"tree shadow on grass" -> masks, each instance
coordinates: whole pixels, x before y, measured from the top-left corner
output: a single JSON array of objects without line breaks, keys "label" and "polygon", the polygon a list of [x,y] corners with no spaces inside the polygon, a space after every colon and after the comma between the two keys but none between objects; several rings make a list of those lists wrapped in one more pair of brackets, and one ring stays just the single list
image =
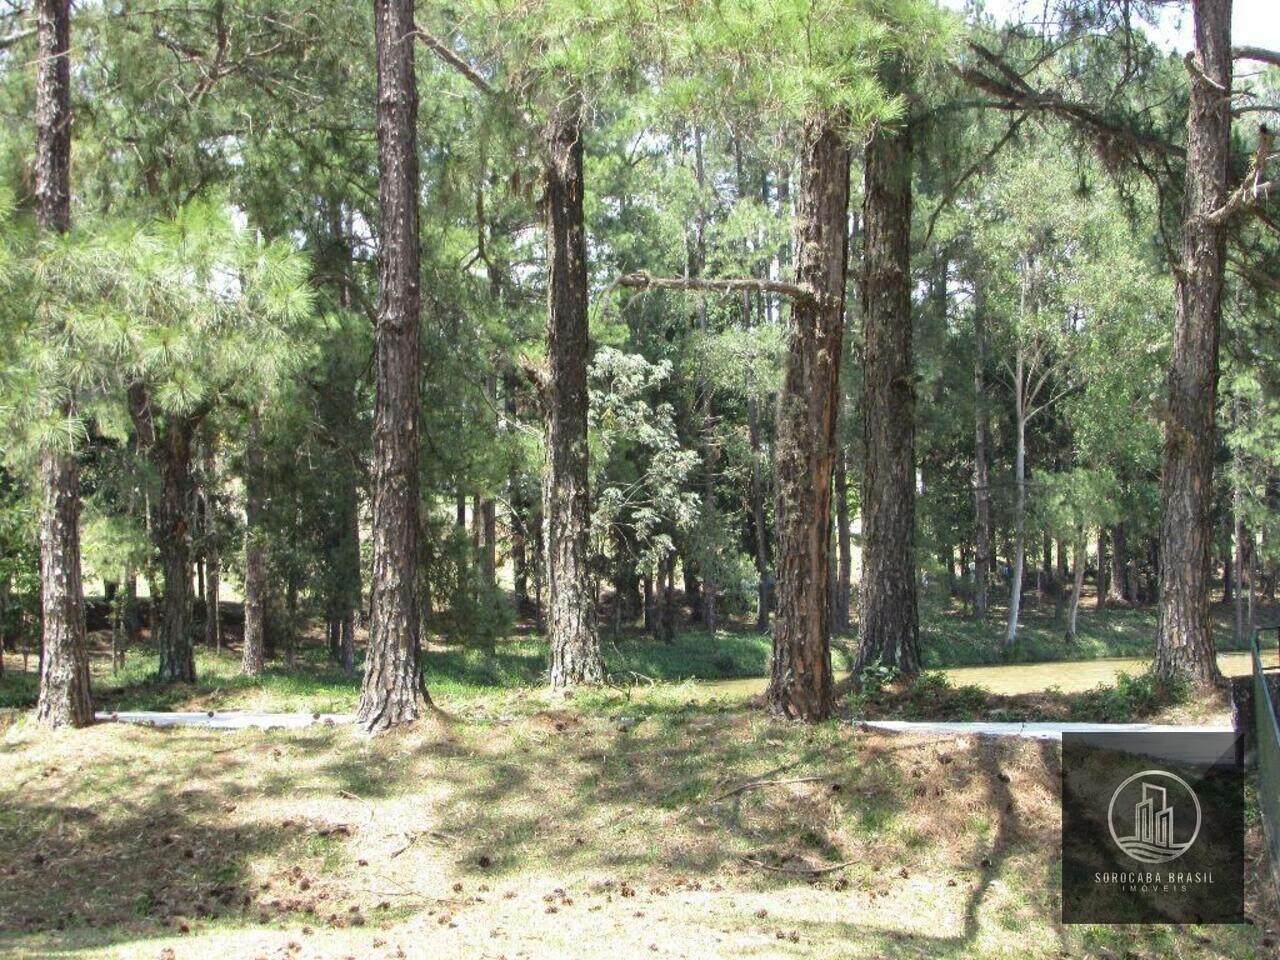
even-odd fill
[{"label": "tree shadow on grass", "polygon": [[[0,850],[6,851],[0,874],[0,954],[11,941],[28,957],[34,952],[100,948],[178,934],[210,924],[257,926],[295,919],[307,922],[334,909],[298,878],[319,872],[335,841],[332,825],[300,817],[265,820],[259,815],[236,813],[245,800],[244,771],[263,752],[276,757],[280,770],[256,781],[251,790],[261,796],[295,797],[306,772],[283,757],[267,735],[211,734],[205,731],[148,729],[127,732],[101,725],[57,741],[27,768],[34,771],[19,783],[0,785]],[[292,739],[291,750],[319,749],[332,742],[319,734]],[[262,860],[274,862],[270,885],[254,872]],[[165,759],[146,756],[158,746]]]},{"label": "tree shadow on grass", "polygon": [[[898,833],[908,829],[906,808],[945,802],[929,791],[970,793],[978,777],[997,822],[992,840],[948,841],[967,865],[988,861],[965,917],[966,936],[975,936],[977,911],[1009,841],[1015,812],[1006,782],[1000,779],[1001,754],[994,746],[976,745],[973,762],[950,764],[932,753],[955,738],[913,739],[907,744],[877,736],[871,749],[862,749],[847,726],[820,736],[787,724],[741,724],[741,713],[709,717],[678,706],[666,712],[654,711],[631,732],[574,721],[537,737],[524,733],[438,774],[449,783],[449,800],[440,815],[439,827],[460,839],[457,861],[478,877],[515,876],[528,869],[565,868],[609,873],[640,883],[648,873],[698,877],[735,875],[766,886],[809,883],[800,871],[819,868],[852,856],[916,866]],[[916,765],[926,776],[917,782],[897,753],[923,750],[926,759]],[[753,872],[750,861],[797,876]],[[512,799],[523,803],[519,816],[512,816]],[[777,761],[762,767],[760,757],[771,756]]]},{"label": "tree shadow on grass", "polygon": [[231,790],[197,791],[174,788],[154,789],[144,802],[80,805],[72,799],[51,799],[34,789],[9,798],[0,812],[0,847],[10,853],[10,865],[0,889],[0,934],[42,934],[56,942],[61,932],[87,927],[100,929],[103,938],[117,943],[208,918],[241,916],[254,906],[258,894],[246,868],[251,859],[284,843],[279,831],[255,826],[215,826],[195,818],[234,794]]},{"label": "tree shadow on grass", "polygon": [[[275,860],[277,872],[304,857],[314,826],[295,821],[291,799],[314,812],[327,793],[348,808],[336,814],[368,832],[369,875],[390,872],[427,901],[461,879],[468,892],[498,880],[565,886],[627,882],[660,907],[653,889],[694,881],[730,890],[707,911],[706,922],[753,929],[784,922],[798,930],[804,942],[757,951],[762,956],[804,955],[806,942],[849,943],[872,955],[983,956],[988,935],[1012,939],[1029,906],[1039,930],[1050,926],[1062,951],[1075,945],[1058,924],[1052,892],[1058,762],[1056,745],[942,737],[900,737],[834,724],[813,728],[766,721],[749,711],[705,710],[655,702],[637,725],[622,727],[613,716],[552,709],[507,725],[454,722],[367,742],[332,730],[246,735],[239,744],[202,732],[137,731],[120,743],[166,738],[166,759],[148,771],[97,750],[74,776],[0,790],[0,847],[18,858],[0,890],[0,949],[8,935],[83,946],[89,926],[100,944],[140,941],[201,918],[200,907],[245,926],[307,912],[305,897],[272,874],[274,893],[254,883],[255,859]],[[945,884],[950,876],[959,882],[930,927],[918,913],[863,912],[869,894],[910,912],[915,882]],[[273,798],[267,816],[239,826],[232,806],[248,791]],[[846,871],[814,877],[788,872],[846,861],[855,861]],[[336,876],[334,898],[356,897],[352,876]],[[356,854],[344,836],[327,842],[349,862]],[[410,837],[434,832],[445,838],[439,845]],[[771,909],[768,923],[754,918],[761,902]],[[685,908],[680,923],[702,922]]]}]

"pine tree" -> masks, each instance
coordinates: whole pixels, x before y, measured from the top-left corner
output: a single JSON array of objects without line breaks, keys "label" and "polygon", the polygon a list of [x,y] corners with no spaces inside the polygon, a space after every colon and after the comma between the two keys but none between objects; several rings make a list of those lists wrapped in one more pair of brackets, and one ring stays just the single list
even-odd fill
[{"label": "pine tree", "polygon": [[373,571],[370,636],[357,719],[371,733],[413,721],[419,716],[419,695],[430,704],[421,670],[417,578],[419,554],[419,478],[418,471],[420,260],[418,216],[419,193],[416,127],[418,102],[414,61],[414,0],[376,0],[374,9],[377,56],[377,119],[379,154],[379,294],[375,332],[376,394],[373,433]]},{"label": "pine tree", "polygon": [[[80,556],[80,495],[79,468],[74,450],[49,439],[39,455],[42,496],[40,539],[43,629],[41,670],[37,717],[46,727],[83,726],[93,722],[93,712],[85,638],[85,619]],[[66,233],[71,227],[70,157],[71,153],[70,51],[70,0],[37,0],[36,152],[35,169],[36,216],[39,232],[49,238]],[[50,393],[64,396],[49,413],[60,419],[71,420],[77,415],[75,396],[54,385]]]}]

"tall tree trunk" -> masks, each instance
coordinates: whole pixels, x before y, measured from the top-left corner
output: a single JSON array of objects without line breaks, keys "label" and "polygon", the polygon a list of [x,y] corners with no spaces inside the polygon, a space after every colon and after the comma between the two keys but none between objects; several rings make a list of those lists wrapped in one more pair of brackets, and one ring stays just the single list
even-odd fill
[{"label": "tall tree trunk", "polygon": [[533,610],[535,621],[535,629],[540,633],[545,632],[546,626],[544,596],[545,578],[548,568],[548,562],[545,555],[544,516],[542,509],[538,507],[533,510],[530,542],[533,555],[533,561],[530,566],[533,583]]},{"label": "tall tree trunk", "polygon": [[517,616],[527,616],[530,610],[529,585],[529,562],[528,551],[530,510],[522,479],[517,468],[513,467],[508,482],[511,510],[511,544],[513,567],[513,587]]},{"label": "tall tree trunk", "polygon": [[263,471],[259,422],[256,410],[252,415],[246,438],[245,465],[246,519],[244,547],[245,559],[244,629],[242,649],[242,672],[250,677],[263,674],[265,664],[266,632],[266,563],[262,524],[264,510]]},{"label": "tall tree trunk", "polygon": [[1025,526],[1026,482],[1025,473],[1026,439],[1025,392],[1023,388],[1023,353],[1019,347],[1016,360],[1016,428],[1017,436],[1015,458],[1015,527],[1013,567],[1010,585],[1008,620],[1004,643],[1006,651],[1016,643],[1021,603],[1025,560]]},{"label": "tall tree trunk", "polygon": [[1237,644],[1244,638],[1244,620],[1243,573],[1245,565],[1245,530],[1242,513],[1243,495],[1239,479],[1239,455],[1237,451],[1236,458],[1237,475],[1234,479],[1232,500],[1234,559],[1234,638]]},{"label": "tall tree trunk", "polygon": [[37,717],[40,723],[48,727],[85,726],[94,721],[85,640],[84,605],[81,583],[78,522],[79,512],[79,473],[73,454],[45,451],[41,460],[42,507],[40,524],[42,624],[42,649]]},{"label": "tall tree trunk", "polygon": [[863,566],[859,646],[854,675],[871,665],[886,664],[908,677],[919,673],[915,513],[916,483],[914,451],[915,396],[911,299],[911,272],[912,144],[910,127],[879,127],[867,144],[864,177],[864,411],[865,467],[863,491]]},{"label": "tall tree trunk", "polygon": [[220,610],[220,556],[219,549],[215,544],[208,547],[205,576],[206,617],[205,626],[205,643],[217,652],[221,652],[223,634]]},{"label": "tall tree trunk", "polygon": [[835,501],[836,539],[838,558],[835,611],[833,631],[840,635],[848,632],[850,625],[852,559],[849,523],[847,457],[847,451],[842,448],[838,454],[835,476]]},{"label": "tall tree trunk", "polygon": [[1042,539],[1042,553],[1041,564],[1037,576],[1037,583],[1038,603],[1046,600],[1052,591],[1053,579],[1053,550],[1051,537],[1046,533]]},{"label": "tall tree trunk", "polygon": [[203,528],[205,562],[204,567],[205,645],[220,653],[222,642],[222,627],[220,611],[220,545],[217,531],[216,502],[214,493],[216,465],[212,442],[203,444],[203,489],[202,498],[204,523]]},{"label": "tall tree trunk", "polygon": [[701,585],[695,569],[692,557],[687,553],[682,556],[681,569],[684,591],[685,602],[688,607],[691,621],[698,622],[702,621],[702,594]]},{"label": "tall tree trunk", "polygon": [[1247,606],[1246,637],[1251,637],[1256,629],[1258,564],[1256,544],[1251,533],[1248,547],[1249,565],[1248,599]]},{"label": "tall tree trunk", "polygon": [[754,535],[754,557],[757,575],[757,598],[756,627],[761,632],[768,631],[770,623],[770,607],[771,599],[765,500],[765,484],[762,447],[760,437],[758,405],[754,399],[748,397],[748,431],[752,458],[751,467],[751,498],[752,524]]},{"label": "tall tree trunk", "polygon": [[297,575],[291,572],[288,578],[286,586],[285,623],[284,640],[284,661],[286,668],[292,669],[295,664],[295,654],[300,623],[298,598],[300,586]]},{"label": "tall tree trunk", "polygon": [[[702,533],[706,562],[702,564],[704,590],[700,620],[713,633],[717,626],[716,552],[718,540],[718,528],[715,477],[718,459],[718,451],[715,435],[715,408],[713,387],[709,377],[701,376],[697,385],[701,418],[703,529]],[[695,125],[693,131],[695,177],[699,192],[695,242],[689,265],[689,276],[701,277],[706,261],[706,226],[707,218],[703,194],[706,182],[701,128]],[[696,300],[698,330],[705,336],[707,332],[708,311],[705,297]]]},{"label": "tall tree trunk", "polygon": [[1106,604],[1107,587],[1106,528],[1100,526],[1097,533],[1096,544],[1097,559],[1096,576],[1096,593],[1095,602],[1097,611],[1104,609]]},{"label": "tall tree trunk", "polygon": [[661,599],[657,619],[657,638],[663,642],[670,643],[674,641],[675,627],[674,572],[675,551],[666,551],[660,560],[658,571]]},{"label": "tall tree trunk", "polygon": [[339,662],[342,669],[348,673],[355,673],[355,630],[356,610],[350,610],[343,617],[339,624]]},{"label": "tall tree trunk", "polygon": [[[518,464],[512,462],[507,481],[510,522],[514,602],[517,616],[526,616],[530,611],[529,584],[529,567],[530,505]],[[515,371],[508,371],[503,378],[505,415],[513,430],[518,423],[519,411],[519,385]]]},{"label": "tall tree trunk", "polygon": [[359,500],[355,463],[346,464],[342,480],[343,487],[341,520],[343,524],[337,552],[340,569],[345,572],[344,582],[345,588],[336,609],[338,617],[338,661],[343,670],[351,674],[355,668],[354,634],[356,614],[362,603]]},{"label": "tall tree trunk", "polygon": [[5,667],[5,658],[6,642],[8,638],[9,598],[11,587],[11,574],[0,578],[0,677],[4,677]]},{"label": "tall tree trunk", "polygon": [[193,428],[182,418],[172,418],[155,449],[160,458],[161,492],[157,504],[155,529],[164,583],[161,626],[158,639],[159,673],[161,679],[194,682],[195,672],[192,639],[192,603],[190,549],[190,519],[188,512],[193,486],[191,467]]},{"label": "tall tree trunk", "polygon": [[566,105],[547,125],[545,147],[547,151],[545,208],[548,275],[548,376],[545,383],[546,463],[544,474],[544,500],[549,597],[550,681],[553,688],[568,688],[581,684],[599,685],[604,682],[604,666],[599,643],[589,551],[589,506],[587,428],[588,408],[587,373],[589,349],[587,252],[584,215],[583,148],[578,105]]},{"label": "tall tree trunk", "polygon": [[420,663],[420,612],[418,604],[419,484],[418,470],[420,262],[418,218],[419,186],[416,126],[418,103],[414,64],[414,0],[374,0],[377,59],[377,125],[379,164],[379,297],[375,330],[376,382],[373,465],[373,536],[372,617],[357,722],[370,733],[415,720],[419,716],[418,697],[428,698]]},{"label": "tall tree trunk", "polygon": [[[359,387],[356,375],[347,358],[334,355],[326,370],[322,390],[334,399],[321,407],[335,473],[329,529],[325,532],[323,597],[327,622],[329,659],[350,674],[354,669],[354,623],[362,602],[362,567],[359,539],[359,483],[362,468],[357,454],[343,440],[358,430]],[[355,307],[356,295],[353,278],[353,253],[348,214],[339,195],[327,197],[328,231],[321,261],[328,275],[327,282],[335,288],[339,305],[348,311]],[[423,598],[423,608],[429,610],[429,598]]]},{"label": "tall tree trunk", "polygon": [[[756,627],[759,632],[768,631],[770,619],[768,579],[768,552],[766,520],[764,463],[761,445],[759,408],[752,368],[748,366],[746,383],[746,409],[751,465],[749,504],[757,581]],[[742,298],[742,319],[744,329],[750,329],[766,311],[760,295],[744,291]],[[752,191],[745,176],[740,145],[735,135],[734,143],[737,190],[740,199],[751,199]],[[769,198],[766,172],[762,179],[762,200],[767,207]],[[768,270],[768,263],[758,263],[750,265],[753,276]],[[744,244],[744,256],[750,256],[751,246],[749,241]]]},{"label": "tall tree trunk", "polygon": [[1124,524],[1117,524],[1112,528],[1110,565],[1111,569],[1108,588],[1108,601],[1118,603],[1127,603],[1129,592],[1127,586],[1127,534]]},{"label": "tall tree trunk", "polygon": [[[135,381],[128,389],[129,410],[141,449],[145,451],[159,476],[161,488],[151,513],[149,527],[151,539],[159,557],[163,582],[158,629],[154,629],[159,658],[158,676],[161,680],[195,682],[195,672],[192,639],[191,528],[193,519],[190,510],[194,485],[192,470],[192,442],[203,413],[162,415],[146,385]],[[156,599],[153,591],[151,603],[153,629],[156,625]]]},{"label": "tall tree trunk", "polygon": [[778,399],[775,455],[778,580],[771,677],[766,699],[770,712],[812,722],[827,718],[832,704],[829,609],[827,595],[832,470],[835,456],[839,374],[842,350],[847,253],[850,154],[832,117],[806,122],[795,230],[795,280],[813,292],[813,299],[792,302],[784,380]]},{"label": "tall tree trunk", "polygon": [[[142,618],[137,590],[137,572],[131,564],[125,567],[125,589],[124,624],[126,644],[130,647],[137,646],[141,642]],[[120,661],[123,667],[123,654]]]},{"label": "tall tree trunk", "polygon": [[1068,615],[1068,621],[1066,635],[1067,642],[1075,642],[1077,630],[1077,618],[1084,581],[1085,568],[1087,563],[1087,541],[1082,527],[1077,535],[1073,551],[1074,570],[1073,575],[1073,586]]},{"label": "tall tree trunk", "polygon": [[990,413],[986,395],[985,369],[986,365],[986,312],[985,300],[979,297],[975,305],[974,318],[975,354],[973,375],[974,385],[974,497],[975,519],[974,596],[974,618],[985,623],[989,607],[989,583],[993,562],[993,542],[991,524],[991,499],[988,451],[990,446]]},{"label": "tall tree trunk", "polygon": [[[44,727],[85,726],[94,721],[86,650],[79,533],[80,493],[79,466],[75,453],[46,444],[40,455],[41,508],[40,541],[42,644],[37,719]],[[71,137],[70,74],[70,0],[37,0],[36,152],[35,167],[36,216],[38,232],[45,235],[66,233],[70,227],[70,159]],[[68,400],[56,412],[65,417],[75,416],[74,400]]]},{"label": "tall tree trunk", "polygon": [[482,537],[481,566],[482,575],[487,586],[492,589],[496,583],[497,551],[497,531],[496,502],[491,498],[485,498],[481,500],[480,517]]},{"label": "tall tree trunk", "polygon": [[1181,265],[1175,271],[1177,291],[1173,349],[1170,362],[1161,483],[1160,582],[1155,674],[1164,679],[1183,677],[1200,686],[1220,681],[1209,613],[1211,514],[1219,340],[1226,229],[1205,219],[1226,201],[1231,122],[1232,51],[1231,46],[1231,0],[1194,0],[1193,6],[1195,41],[1193,56],[1198,68],[1191,71]]}]

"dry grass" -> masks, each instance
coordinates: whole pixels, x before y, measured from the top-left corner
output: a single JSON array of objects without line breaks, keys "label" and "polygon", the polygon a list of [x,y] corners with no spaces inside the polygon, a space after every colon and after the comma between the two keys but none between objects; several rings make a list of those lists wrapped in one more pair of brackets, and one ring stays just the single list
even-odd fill
[{"label": "dry grass", "polygon": [[[467,716],[428,721],[407,732],[370,741],[345,728],[233,733],[109,726],[45,737],[20,720],[5,735],[0,803],[0,954],[25,957],[191,958],[600,957],[1253,957],[1265,954],[1265,928],[1067,928],[1057,923],[1058,757],[1057,745],[948,737],[897,737],[832,724],[811,728],[767,721],[751,710],[679,699],[550,701],[545,694],[522,691],[480,702]],[[800,872],[846,861],[846,869],[816,876]]]}]

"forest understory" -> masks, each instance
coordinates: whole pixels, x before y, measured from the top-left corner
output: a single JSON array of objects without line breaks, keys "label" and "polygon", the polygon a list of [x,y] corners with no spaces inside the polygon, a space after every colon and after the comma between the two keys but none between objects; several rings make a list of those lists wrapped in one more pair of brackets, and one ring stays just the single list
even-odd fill
[{"label": "forest understory", "polygon": [[[1001,653],[994,626],[973,621],[959,602],[932,599],[923,605],[924,676],[902,680],[890,674],[866,674],[862,692],[840,704],[845,719],[976,720],[1189,723],[1230,723],[1230,698],[1226,687],[1198,693],[1158,684],[1139,663],[1108,667],[1112,658],[1149,658],[1156,610],[1142,606],[1113,606],[1081,613],[1077,637],[1068,643],[1062,636],[1062,612],[1051,603],[1028,602],[1020,645],[1012,656]],[[242,671],[243,605],[223,602],[224,641],[220,649],[197,648],[198,681],[172,686],[154,677],[155,654],[148,630],[140,631],[144,642],[124,653],[122,665],[113,669],[109,630],[89,630],[88,655],[99,710],[245,710],[269,713],[353,713],[359,697],[360,672],[343,672],[328,656],[320,624],[299,631],[293,651],[274,649],[262,676],[245,676]],[[632,625],[602,638],[609,685],[603,692],[580,690],[579,697],[609,699],[620,692],[640,703],[672,696],[758,706],[767,674],[771,640],[745,620],[728,618],[714,634],[687,622],[665,643]],[[545,641],[528,620],[489,646],[452,643],[429,637],[424,652],[424,673],[445,710],[487,700],[500,690],[535,688],[546,680]],[[0,683],[0,710],[33,707],[38,689],[37,650],[9,650]],[[1224,673],[1244,675],[1248,660],[1229,643],[1229,606],[1213,608],[1223,648]],[[1062,667],[1050,684],[1031,679],[1001,682],[1005,666],[1056,663]],[[838,678],[848,677],[857,637],[833,640],[833,658]],[[1274,612],[1263,603],[1258,616],[1269,620]],[[357,630],[358,648],[363,649],[366,636]]]}]

